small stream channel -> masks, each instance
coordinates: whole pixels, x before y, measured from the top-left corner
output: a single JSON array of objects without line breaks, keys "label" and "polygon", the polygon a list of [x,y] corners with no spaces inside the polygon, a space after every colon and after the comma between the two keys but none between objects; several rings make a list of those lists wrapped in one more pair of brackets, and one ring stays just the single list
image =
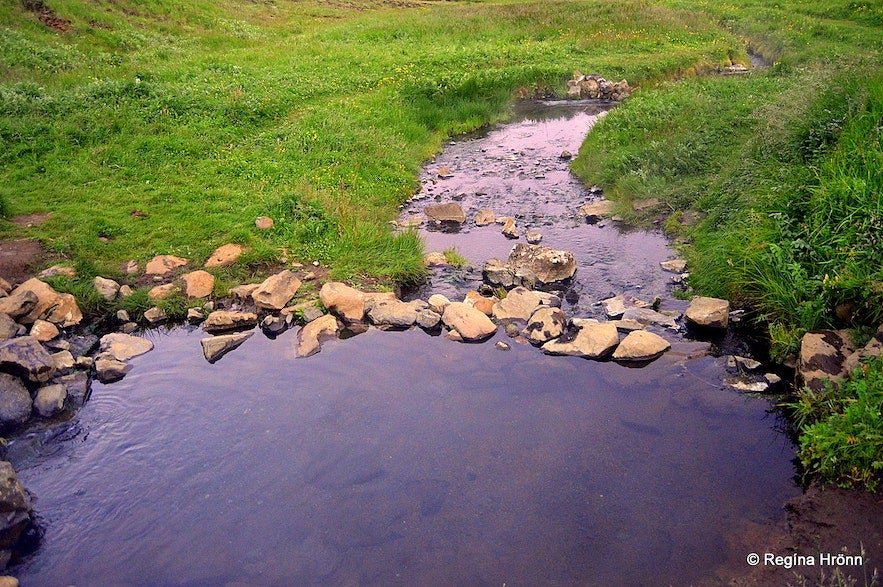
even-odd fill
[{"label": "small stream channel", "polygon": [[[767,401],[725,386],[726,360],[695,352],[703,345],[669,330],[673,349],[645,368],[545,355],[532,346],[513,343],[501,330],[484,344],[459,344],[415,330],[388,333],[373,329],[349,339],[326,342],[318,356],[295,360],[295,331],[272,340],[258,335],[214,365],[204,361],[199,343],[203,332],[181,327],[147,332],[156,349],[132,360],[133,372],[115,384],[94,383],[91,400],[70,420],[13,440],[6,455],[31,493],[45,533],[40,549],[13,571],[25,585],[540,585],[682,584],[710,579],[718,567],[745,557],[732,538],[747,524],[766,524],[783,519],[782,503],[801,492],[792,482],[794,453]],[[456,198],[468,211],[486,206],[543,232],[545,245],[572,250],[579,261],[576,280],[563,296],[569,314],[597,316],[597,301],[615,293],[663,297],[663,307],[684,307],[670,296],[670,277],[657,264],[672,255],[662,235],[574,221],[574,210],[592,197],[569,175],[561,150],[574,152],[603,107],[587,104],[525,111],[519,121],[452,144],[425,168],[424,189],[403,211],[407,217],[430,201]],[[455,246],[477,267],[490,256],[505,258],[512,245],[495,225],[456,233],[425,232],[429,251]],[[459,295],[480,280],[480,270],[437,270],[427,291]],[[450,167],[453,178],[435,181],[439,166]],[[495,349],[495,341],[512,342],[508,353]]]}]

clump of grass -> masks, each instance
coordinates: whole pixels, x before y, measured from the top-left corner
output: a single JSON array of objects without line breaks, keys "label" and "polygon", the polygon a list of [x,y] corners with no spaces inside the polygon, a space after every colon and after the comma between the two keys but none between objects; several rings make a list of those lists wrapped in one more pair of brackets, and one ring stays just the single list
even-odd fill
[{"label": "clump of grass", "polygon": [[470,264],[468,259],[461,255],[455,247],[450,247],[442,251],[447,263],[453,267],[458,268],[466,267]]}]

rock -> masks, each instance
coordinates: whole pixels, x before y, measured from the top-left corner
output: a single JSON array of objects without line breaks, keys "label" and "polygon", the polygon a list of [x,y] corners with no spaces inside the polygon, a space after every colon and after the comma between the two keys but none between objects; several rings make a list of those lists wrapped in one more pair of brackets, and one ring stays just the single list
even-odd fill
[{"label": "rock", "polygon": [[447,202],[447,203],[432,205],[426,207],[423,211],[426,216],[431,220],[438,223],[448,223],[461,224],[465,222],[466,216],[460,204],[453,202]]},{"label": "rock", "polygon": [[0,576],[0,587],[19,587],[20,585],[19,580],[12,576]]},{"label": "rock", "polygon": [[685,313],[685,317],[688,323],[692,325],[705,328],[726,329],[728,324],[730,305],[728,301],[722,299],[698,296],[693,298]]},{"label": "rock", "polygon": [[252,293],[252,297],[257,307],[272,310],[281,310],[294,296],[302,283],[293,272],[289,270],[284,270],[279,273],[270,276]]},{"label": "rock", "polygon": [[762,365],[760,362],[750,358],[739,356],[734,356],[734,361],[742,370],[747,371],[754,371],[758,369]]},{"label": "rock", "polygon": [[618,346],[613,354],[613,359],[617,361],[629,362],[632,361],[649,361],[658,357],[671,348],[670,343],[663,338],[653,333],[643,330],[636,330],[629,333]]},{"label": "rock", "polygon": [[417,311],[413,304],[394,299],[381,299],[366,304],[367,310],[367,315],[371,323],[379,327],[399,329],[405,329],[409,328],[415,324],[417,317]]},{"label": "rock", "polygon": [[213,292],[215,281],[215,277],[211,274],[203,270],[198,270],[182,275],[181,278],[185,286],[185,293],[187,297],[193,299],[209,297]]},{"label": "rock", "polygon": [[764,378],[768,384],[773,385],[780,383],[783,380],[780,376],[774,373],[765,373]]},{"label": "rock", "polygon": [[496,219],[494,212],[488,209],[481,209],[476,212],[474,221],[476,225],[480,227],[489,225],[494,223]]},{"label": "rock", "polygon": [[318,319],[325,315],[320,308],[311,305],[307,307],[303,308],[301,315],[302,320],[306,323],[309,323]]},{"label": "rock", "polygon": [[120,289],[118,294],[120,298],[127,298],[134,294],[134,290],[128,285],[121,285]]},{"label": "rock", "polygon": [[532,230],[528,230],[525,234],[526,241],[530,244],[538,244],[542,241],[543,237],[541,233]]},{"label": "rock", "polygon": [[206,262],[204,268],[221,267],[225,267],[234,264],[239,258],[243,252],[243,247],[238,244],[228,243],[217,248]]},{"label": "rock", "polygon": [[258,315],[250,312],[216,310],[210,313],[203,324],[203,330],[210,333],[252,328],[258,324]]},{"label": "rock", "polygon": [[154,348],[153,342],[145,338],[121,333],[112,333],[104,336],[100,339],[100,344],[99,348],[100,352],[105,353],[120,361],[124,361],[148,352]]},{"label": "rock", "polygon": [[602,201],[584,204],[579,210],[579,215],[584,216],[588,222],[596,222],[608,217],[612,214],[614,206],[613,202],[609,200],[600,200]]},{"label": "rock", "polygon": [[0,312],[0,341],[15,337],[19,334],[22,327],[6,314]]},{"label": "rock", "polygon": [[281,333],[286,329],[288,325],[285,318],[281,316],[268,315],[261,320],[260,325],[261,330],[267,335],[272,337]]},{"label": "rock", "polygon": [[69,343],[68,348],[74,356],[79,356],[88,354],[94,350],[99,345],[100,339],[96,335],[90,334],[79,336],[73,336],[69,338]]},{"label": "rock", "polygon": [[636,320],[631,319],[627,320],[622,319],[620,320],[612,320],[611,323],[614,324],[619,331],[629,332],[637,330],[641,330],[645,328],[645,325],[640,322]]},{"label": "rock", "polygon": [[54,366],[51,356],[33,336],[23,336],[0,342],[0,371],[20,376],[32,382],[39,383],[48,381],[54,373]]},{"label": "rock", "polygon": [[516,273],[528,271],[536,277],[538,281],[544,284],[549,284],[570,279],[576,271],[576,262],[572,254],[567,251],[552,249],[544,246],[518,243],[513,248],[508,260],[509,265],[514,268]]},{"label": "rock", "polygon": [[137,330],[138,330],[138,324],[130,321],[123,324],[119,327],[119,331],[125,334],[131,334]]},{"label": "rock", "polygon": [[611,354],[619,343],[619,337],[616,327],[608,322],[584,322],[579,328],[575,336],[570,340],[557,339],[546,343],[541,347],[546,354],[577,356],[592,359],[603,358]]},{"label": "rock", "polygon": [[441,315],[434,311],[428,308],[417,312],[416,324],[425,330],[435,330],[440,327],[441,319]]},{"label": "rock", "polygon": [[424,255],[424,263],[427,267],[434,266],[444,266],[449,264],[444,254],[439,252],[430,252]]},{"label": "rock", "polygon": [[759,393],[767,391],[769,387],[769,383],[765,381],[753,381],[733,380],[726,382],[732,387],[740,391]]},{"label": "rock", "polygon": [[73,355],[67,350],[63,350],[50,355],[56,375],[67,372],[73,369],[75,365],[75,361]]},{"label": "rock", "polygon": [[442,318],[443,323],[449,328],[454,331],[465,341],[478,341],[487,338],[496,332],[497,327],[484,313],[473,307],[461,302],[452,302],[445,308]]},{"label": "rock", "polygon": [[139,265],[137,261],[133,260],[130,260],[125,262],[122,266],[122,270],[128,275],[133,275],[139,273]]},{"label": "rock", "polygon": [[334,315],[326,314],[304,326],[298,333],[298,345],[296,351],[297,357],[305,357],[312,356],[321,350],[321,343],[324,338],[336,336],[340,325]]},{"label": "rock", "polygon": [[[23,324],[31,324],[37,319],[41,318],[64,328],[78,324],[82,319],[82,315],[73,296],[69,294],[60,294],[49,285],[36,278],[32,278],[23,283],[12,292],[9,297],[0,301],[0,312],[5,312]],[[2,309],[4,302],[19,295],[27,296],[26,292],[32,292],[37,298],[36,305],[24,316],[16,316]]]},{"label": "rock", "polygon": [[499,300],[494,297],[489,297],[483,296],[476,291],[472,290],[467,292],[463,302],[472,306],[479,310],[487,316],[493,316],[493,307]]},{"label": "rock", "polygon": [[245,284],[233,287],[229,290],[229,294],[238,299],[245,300],[250,299],[255,290],[259,288],[261,284],[254,283],[252,284]]},{"label": "rock", "polygon": [[156,306],[155,306],[145,311],[143,317],[149,324],[154,325],[159,324],[167,320],[167,316],[164,310]]},{"label": "rock", "polygon": [[326,282],[320,290],[320,303],[330,311],[341,318],[347,323],[363,322],[365,318],[365,294],[340,282]]},{"label": "rock", "polygon": [[860,366],[862,359],[870,357],[879,357],[883,352],[883,324],[882,323],[875,334],[863,348],[856,351],[849,355],[844,362],[843,369],[846,374],[849,374]]},{"label": "rock", "polygon": [[54,265],[49,268],[42,271],[37,276],[42,279],[58,276],[63,276],[73,280],[76,276],[76,272],[74,268],[68,266],[58,265]]},{"label": "rock", "polygon": [[80,407],[84,405],[90,394],[90,379],[87,373],[81,371],[65,375],[56,380],[66,387],[67,402],[74,407]]},{"label": "rock", "polygon": [[148,298],[152,300],[159,300],[168,298],[177,290],[177,286],[174,284],[164,284],[153,287],[148,293]]},{"label": "rock", "polygon": [[602,301],[607,317],[613,319],[621,318],[624,314],[626,309],[635,307],[640,308],[647,308],[651,306],[651,303],[629,296],[621,295],[616,296]]},{"label": "rock", "polygon": [[26,423],[32,413],[32,399],[27,389],[18,377],[5,373],[0,373],[0,433],[6,433]]},{"label": "rock", "polygon": [[817,392],[824,388],[826,379],[836,383],[842,380],[847,374],[844,366],[847,357],[855,352],[855,346],[847,332],[841,331],[824,330],[806,333],[801,341],[796,374],[796,381],[798,388],[806,386]]},{"label": "rock", "polygon": [[502,341],[498,341],[494,345],[496,349],[503,351],[508,351],[511,349],[511,345],[507,343]]},{"label": "rock", "polygon": [[55,338],[59,335],[59,330],[53,323],[38,319],[33,324],[31,328],[30,335],[41,342],[46,342]]},{"label": "rock", "polygon": [[654,325],[661,326],[673,329],[677,329],[677,323],[673,317],[653,310],[649,308],[630,307],[626,309],[622,316],[622,320],[635,321],[645,325]]},{"label": "rock", "polygon": [[454,175],[448,166],[443,166],[438,170],[437,175],[440,179],[451,179]]},{"label": "rock", "polygon": [[204,356],[209,363],[213,363],[217,361],[226,354],[239,346],[254,334],[253,330],[252,332],[247,332],[224,335],[214,336],[202,339],[200,342],[203,349]]},{"label": "rock", "polygon": [[510,217],[504,224],[501,231],[504,236],[511,239],[517,239],[521,236],[516,226],[515,219]]},{"label": "rock", "polygon": [[531,343],[538,344],[542,344],[559,337],[564,333],[567,322],[566,316],[560,308],[546,307],[541,307],[532,314],[529,319],[526,328],[521,332]]},{"label": "rock", "polygon": [[15,545],[23,532],[31,522],[30,516],[32,508],[27,494],[19,481],[11,463],[4,461],[0,461],[0,513],[0,548],[7,549]]},{"label": "rock", "polygon": [[100,297],[101,297],[106,301],[113,301],[117,296],[121,287],[119,283],[111,279],[105,278],[97,275],[93,280],[93,285]]},{"label": "rock", "polygon": [[429,309],[439,314],[443,314],[445,309],[451,302],[446,296],[439,294],[434,294],[429,297],[428,301]]},{"label": "rock", "polygon": [[177,268],[185,266],[189,263],[188,259],[171,255],[157,255],[148,263],[145,269],[145,274],[149,275],[166,276]]},{"label": "rock", "polygon": [[256,228],[263,230],[267,230],[273,227],[275,223],[273,219],[269,217],[265,216],[260,216],[256,218],[255,223]]},{"label": "rock", "polygon": [[570,160],[573,156],[571,152],[567,150],[564,150],[560,153],[559,158],[563,160]]},{"label": "rock", "polygon": [[14,294],[0,299],[0,313],[12,319],[16,319],[21,318],[29,314],[36,306],[38,299],[33,292],[28,291],[17,295]]},{"label": "rock", "polygon": [[127,310],[122,309],[118,310],[115,316],[118,321],[123,323],[131,321],[131,318]]},{"label": "rock", "polygon": [[56,415],[62,411],[67,394],[66,386],[60,384],[53,384],[39,388],[33,403],[34,409],[39,416],[43,418],[50,418]]},{"label": "rock", "polygon": [[660,201],[656,198],[648,198],[650,199],[637,200],[632,203],[632,207],[634,211],[639,213],[660,206]]},{"label": "rock", "polygon": [[505,298],[495,303],[493,307],[493,316],[499,320],[513,319],[528,320],[541,303],[539,296],[523,287],[519,286],[509,292]]},{"label": "rock", "polygon": [[186,320],[191,324],[197,324],[203,321],[205,318],[204,310],[200,308],[191,308],[187,310]]},{"label": "rock", "polygon": [[96,376],[100,382],[105,383],[113,382],[123,378],[132,368],[132,366],[124,362],[118,360],[109,355],[99,355],[96,359],[94,364]]},{"label": "rock", "polygon": [[411,215],[410,217],[399,220],[395,222],[396,227],[405,228],[405,229],[418,227],[423,224],[423,215]]},{"label": "rock", "polygon": [[515,271],[509,264],[495,258],[490,258],[485,264],[482,271],[484,281],[492,286],[507,288],[511,288],[515,283]]},{"label": "rock", "polygon": [[660,263],[661,268],[668,271],[680,274],[684,272],[686,268],[686,261],[682,259],[671,259]]}]

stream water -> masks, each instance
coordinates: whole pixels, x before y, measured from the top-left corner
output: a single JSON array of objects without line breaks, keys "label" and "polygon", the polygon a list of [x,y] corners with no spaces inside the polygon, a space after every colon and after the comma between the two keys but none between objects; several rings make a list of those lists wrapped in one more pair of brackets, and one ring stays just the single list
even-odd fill
[{"label": "stream water", "polygon": [[[508,339],[502,331],[485,344],[459,344],[415,330],[396,332],[369,331],[349,339],[328,341],[313,358],[295,359],[295,331],[271,340],[258,334],[214,365],[202,358],[199,329],[145,332],[157,347],[132,361],[133,371],[117,384],[94,383],[91,400],[69,420],[12,440],[6,455],[31,493],[45,533],[39,550],[12,571],[26,585],[556,585],[681,584],[709,579],[720,565],[744,557],[729,539],[747,523],[763,524],[783,519],[782,503],[801,492],[792,482],[792,449],[765,399],[745,395],[725,386],[726,360],[695,352],[701,345],[668,331],[673,349],[643,369],[544,354],[529,345],[512,344],[508,353],[495,349],[494,342]],[[569,312],[598,313],[597,300],[611,293],[666,294],[670,277],[657,264],[671,255],[661,235],[574,222],[572,210],[589,197],[569,175],[558,176],[560,150],[575,151],[598,112],[587,106],[550,116],[527,113],[521,121],[451,146],[427,167],[423,197],[446,199],[450,190],[470,209],[484,204],[542,230],[545,244],[571,249],[581,263],[566,303]],[[491,255],[505,257],[511,245],[494,226],[451,234],[426,232],[430,250],[454,245],[477,265]],[[557,194],[538,187],[529,202],[491,199],[500,185],[548,180]],[[458,292],[476,281],[476,271],[438,272],[431,287]],[[447,183],[428,180],[443,163],[456,174]],[[466,174],[497,173],[479,190]],[[530,173],[504,172],[511,165],[532,165]],[[498,159],[480,160],[465,153],[494,155],[501,144]],[[404,213],[413,213],[423,198],[417,197]],[[505,137],[526,136],[518,146]]]}]

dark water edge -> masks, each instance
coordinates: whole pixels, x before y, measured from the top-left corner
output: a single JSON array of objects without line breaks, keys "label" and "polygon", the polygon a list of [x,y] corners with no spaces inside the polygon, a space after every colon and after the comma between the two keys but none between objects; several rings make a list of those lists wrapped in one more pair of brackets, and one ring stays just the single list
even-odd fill
[{"label": "dark water edge", "polygon": [[722,388],[723,360],[710,357],[685,361],[677,348],[643,370],[544,354],[526,345],[499,352],[491,343],[465,346],[416,331],[394,333],[372,330],[349,340],[328,342],[318,356],[295,360],[293,331],[273,341],[257,336],[213,366],[203,360],[198,340],[203,334],[179,329],[154,335],[157,349],[133,360],[134,369],[122,382],[95,386],[91,401],[43,446],[38,434],[12,442],[8,454],[30,491],[46,532],[40,551],[13,572],[26,585],[321,585],[682,584],[705,577],[728,557],[728,536],[747,522],[764,523],[783,518],[781,503],[801,493],[791,481],[793,452],[786,438],[776,432],[769,402]]}]

